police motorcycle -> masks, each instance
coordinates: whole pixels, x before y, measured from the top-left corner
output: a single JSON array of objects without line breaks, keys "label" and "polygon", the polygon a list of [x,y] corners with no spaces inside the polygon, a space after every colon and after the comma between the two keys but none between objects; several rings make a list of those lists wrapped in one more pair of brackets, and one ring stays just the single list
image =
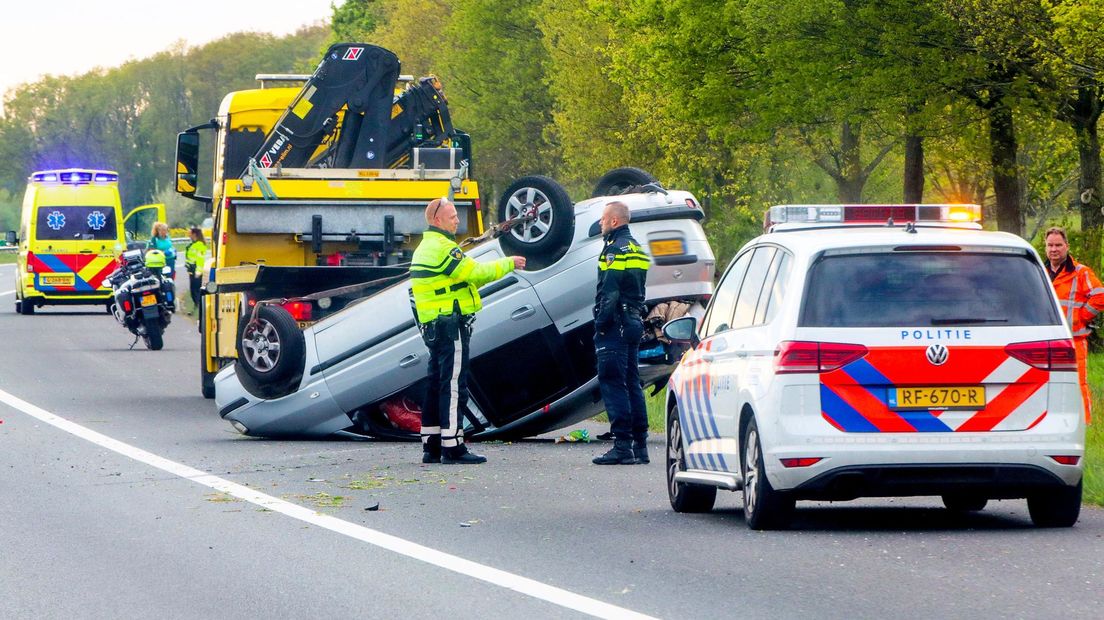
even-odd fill
[{"label": "police motorcycle", "polygon": [[114,296],[111,311],[117,321],[136,336],[131,345],[132,350],[140,337],[150,351],[163,349],[163,332],[170,323],[175,307],[175,285],[170,275],[172,271],[166,265],[165,254],[159,250],[152,249],[145,252],[139,249],[125,251],[121,256],[119,268],[105,279],[112,285]]}]

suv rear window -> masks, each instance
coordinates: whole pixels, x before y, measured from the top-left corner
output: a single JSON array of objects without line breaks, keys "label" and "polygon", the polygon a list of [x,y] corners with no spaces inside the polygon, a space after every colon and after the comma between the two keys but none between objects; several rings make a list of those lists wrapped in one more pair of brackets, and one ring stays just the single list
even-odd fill
[{"label": "suv rear window", "polygon": [[36,238],[40,240],[74,240],[78,241],[103,240],[116,240],[117,230],[114,207],[108,206],[97,207],[91,206],[42,206],[37,208],[36,231]]},{"label": "suv rear window", "polygon": [[809,272],[799,325],[811,327],[873,327],[993,325],[1019,326],[1060,324],[1060,318],[1054,306],[1049,282],[1032,256],[1019,253],[943,252],[886,252],[882,253],[826,255],[816,261]]}]

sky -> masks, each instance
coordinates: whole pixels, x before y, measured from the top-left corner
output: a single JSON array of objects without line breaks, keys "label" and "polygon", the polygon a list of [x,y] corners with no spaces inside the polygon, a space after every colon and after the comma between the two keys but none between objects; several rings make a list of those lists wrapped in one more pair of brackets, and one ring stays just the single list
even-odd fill
[{"label": "sky", "polygon": [[96,2],[87,0],[15,0],[6,2],[0,10],[0,94],[21,83],[33,81],[44,75],[79,75],[97,67],[113,67],[131,59],[141,59],[168,48],[176,41],[183,40],[190,45],[200,45],[232,32],[247,30],[281,35],[293,32],[303,25],[330,20],[332,3],[340,5],[344,0],[266,0],[262,2],[237,0],[104,0]]}]

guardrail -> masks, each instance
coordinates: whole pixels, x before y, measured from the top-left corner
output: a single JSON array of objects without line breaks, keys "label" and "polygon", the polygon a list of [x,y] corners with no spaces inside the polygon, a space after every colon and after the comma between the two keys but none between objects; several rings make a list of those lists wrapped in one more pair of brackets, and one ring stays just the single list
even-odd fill
[{"label": "guardrail", "polygon": [[[15,246],[0,246],[0,254],[9,253],[13,253],[18,252],[19,248],[16,244]],[[187,237],[170,238],[170,240],[175,244],[180,244],[188,242],[190,239]]]}]

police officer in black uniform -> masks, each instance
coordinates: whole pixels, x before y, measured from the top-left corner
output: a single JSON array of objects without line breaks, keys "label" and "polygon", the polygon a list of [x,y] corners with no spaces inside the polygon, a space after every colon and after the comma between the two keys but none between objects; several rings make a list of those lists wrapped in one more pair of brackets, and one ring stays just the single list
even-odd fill
[{"label": "police officer in black uniform", "polygon": [[602,214],[601,227],[605,242],[598,263],[598,281],[595,308],[595,342],[600,390],[610,419],[614,442],[613,448],[592,460],[596,464],[647,464],[649,460],[646,446],[647,430],[646,405],[638,371],[639,344],[644,331],[643,320],[646,277],[650,259],[631,235],[628,227],[630,212],[624,203],[615,201],[607,204]]}]

